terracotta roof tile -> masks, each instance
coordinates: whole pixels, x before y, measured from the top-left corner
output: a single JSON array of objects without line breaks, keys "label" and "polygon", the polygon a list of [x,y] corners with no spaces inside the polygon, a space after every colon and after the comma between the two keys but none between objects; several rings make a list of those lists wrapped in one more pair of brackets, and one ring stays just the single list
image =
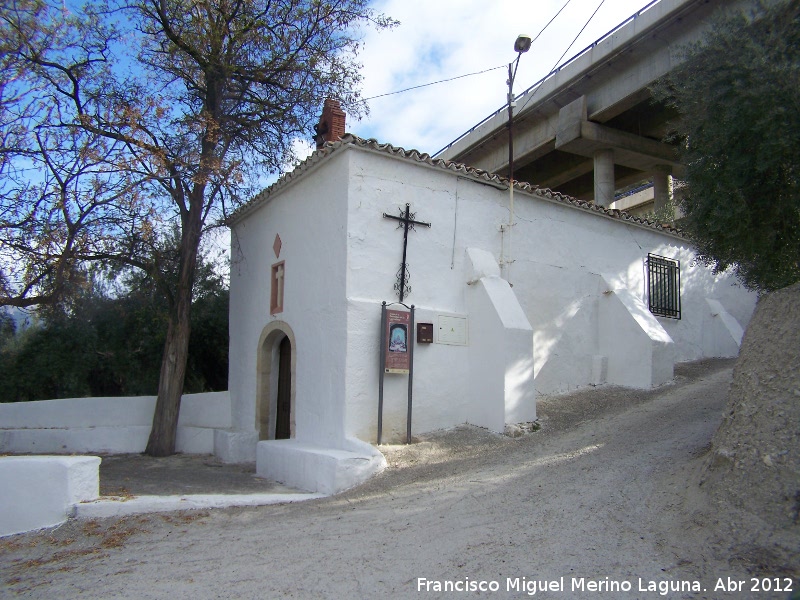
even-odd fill
[{"label": "terracotta roof tile", "polygon": [[[501,187],[508,187],[508,179],[483,170],[447,160],[433,157],[414,149],[409,150],[386,143],[381,143],[374,139],[364,139],[352,134],[346,134],[339,141],[326,143],[322,148],[315,151],[293,170],[282,175],[276,182],[239,208],[227,220],[228,224],[235,223],[265,202],[271,196],[316,167],[320,163],[340,149],[351,146],[381,153],[407,160],[454,172],[467,177]],[[682,236],[680,230],[668,224],[662,224],[632,215],[622,210],[605,208],[588,201],[581,200],[546,188],[515,180],[515,189],[606,217],[631,223],[647,228]]]}]

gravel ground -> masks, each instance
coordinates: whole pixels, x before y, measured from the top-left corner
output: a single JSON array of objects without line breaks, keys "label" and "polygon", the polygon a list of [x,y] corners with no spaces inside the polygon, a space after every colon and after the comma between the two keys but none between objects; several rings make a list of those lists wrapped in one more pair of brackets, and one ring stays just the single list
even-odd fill
[{"label": "gravel ground", "polygon": [[[383,446],[390,468],[361,487],[331,498],[290,505],[175,513],[102,520],[73,520],[55,529],[0,540],[0,596],[40,598],[435,598],[451,596],[577,598],[788,598],[789,592],[773,590],[798,585],[797,572],[780,565],[757,565],[731,553],[724,537],[730,514],[709,502],[699,480],[702,466],[725,405],[734,361],[705,361],[677,367],[675,383],[648,392],[602,387],[539,402],[541,430],[514,439],[469,426],[425,436],[410,446]],[[753,578],[766,579],[772,591],[753,591]],[[486,587],[487,591],[442,591],[449,588]]]}]

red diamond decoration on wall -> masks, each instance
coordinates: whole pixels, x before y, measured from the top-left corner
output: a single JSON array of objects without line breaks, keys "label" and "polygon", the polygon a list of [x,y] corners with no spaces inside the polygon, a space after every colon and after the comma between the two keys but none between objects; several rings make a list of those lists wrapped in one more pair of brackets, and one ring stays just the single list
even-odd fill
[{"label": "red diamond decoration on wall", "polygon": [[273,244],[273,248],[276,258],[279,258],[282,245],[282,242],[280,237],[277,233]]}]

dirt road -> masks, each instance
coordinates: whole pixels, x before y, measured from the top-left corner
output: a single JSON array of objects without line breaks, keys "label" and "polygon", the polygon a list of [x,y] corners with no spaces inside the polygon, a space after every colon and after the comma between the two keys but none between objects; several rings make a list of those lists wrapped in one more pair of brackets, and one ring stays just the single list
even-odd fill
[{"label": "dirt road", "polygon": [[771,591],[752,591],[751,566],[731,556],[717,531],[726,514],[706,504],[698,479],[699,468],[724,406],[733,361],[709,361],[680,367],[674,384],[646,393],[614,388],[600,388],[540,403],[542,430],[514,439],[466,426],[429,437],[411,446],[385,448],[391,468],[362,487],[336,497],[292,505],[141,516],[115,520],[73,521],[51,532],[16,536],[0,543],[0,596],[22,595],[33,598],[431,598],[479,595],[483,597],[607,598],[787,598],[789,593],[773,591],[797,583],[768,572]]}]

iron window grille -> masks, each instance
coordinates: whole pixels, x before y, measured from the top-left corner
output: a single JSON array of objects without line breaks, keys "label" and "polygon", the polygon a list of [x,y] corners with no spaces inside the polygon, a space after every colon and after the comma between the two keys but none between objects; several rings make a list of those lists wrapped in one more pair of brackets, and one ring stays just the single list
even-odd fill
[{"label": "iron window grille", "polygon": [[652,254],[648,254],[647,261],[649,311],[655,315],[668,318],[681,319],[680,276],[680,261]]}]

